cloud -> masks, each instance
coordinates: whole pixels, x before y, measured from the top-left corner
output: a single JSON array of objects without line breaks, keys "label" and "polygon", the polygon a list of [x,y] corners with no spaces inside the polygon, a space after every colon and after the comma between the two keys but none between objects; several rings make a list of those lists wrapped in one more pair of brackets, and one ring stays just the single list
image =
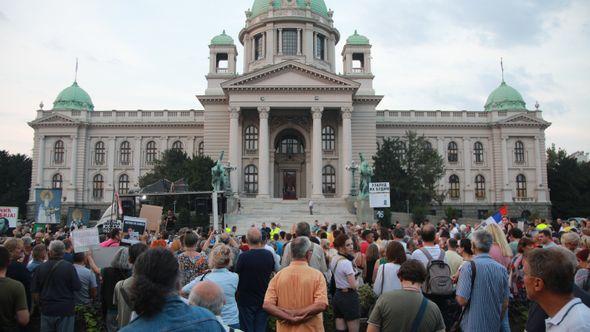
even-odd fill
[{"label": "cloud", "polygon": [[6,15],[1,11],[0,12],[0,21],[8,21],[8,19]]}]

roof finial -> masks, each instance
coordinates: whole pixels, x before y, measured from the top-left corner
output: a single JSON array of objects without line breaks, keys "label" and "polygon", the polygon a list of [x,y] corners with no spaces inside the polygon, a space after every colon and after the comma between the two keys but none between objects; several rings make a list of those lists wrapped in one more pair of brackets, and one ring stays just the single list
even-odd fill
[{"label": "roof finial", "polygon": [[225,35],[226,33],[225,29],[223,29],[222,34]]},{"label": "roof finial", "polygon": [[504,78],[504,70],[503,63],[503,59],[501,56],[501,67],[502,79],[502,83],[505,83]]},{"label": "roof finial", "polygon": [[78,67],[78,58],[76,58],[75,74],[75,78],[74,82],[77,83],[77,79]]},{"label": "roof finial", "polygon": [[354,34],[354,35],[358,35],[357,29],[355,29]]}]

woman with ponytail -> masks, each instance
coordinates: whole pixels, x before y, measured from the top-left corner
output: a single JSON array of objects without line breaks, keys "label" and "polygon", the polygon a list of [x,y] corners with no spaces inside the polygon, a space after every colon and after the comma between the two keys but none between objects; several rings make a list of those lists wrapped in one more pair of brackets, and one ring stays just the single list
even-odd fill
[{"label": "woman with ponytail", "polygon": [[134,265],[134,271],[135,279],[131,289],[131,300],[134,310],[139,317],[131,322],[120,331],[126,332],[131,331],[173,331],[177,332],[192,331],[215,331],[224,332],[223,328],[209,311],[199,307],[191,307],[182,300],[178,294],[179,284],[179,268],[178,261],[170,251],[162,248],[155,248],[147,251],[138,257]]}]

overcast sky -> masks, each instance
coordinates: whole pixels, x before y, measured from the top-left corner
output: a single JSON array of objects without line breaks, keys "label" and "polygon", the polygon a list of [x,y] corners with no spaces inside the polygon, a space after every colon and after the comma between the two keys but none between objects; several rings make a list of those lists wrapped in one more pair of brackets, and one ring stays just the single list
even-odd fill
[{"label": "overcast sky", "polygon": [[[548,146],[553,143],[571,152],[590,149],[590,0],[561,1],[499,0],[490,1],[462,0],[447,1],[393,0],[326,0],[328,7],[333,9],[335,24],[342,36],[336,50],[339,56],[344,40],[356,29],[371,40],[376,92],[385,96],[378,109],[453,109],[482,110],[488,94],[500,84],[500,57],[504,58],[506,82],[521,92],[530,110],[538,100],[544,117],[553,124],[546,132]],[[244,11],[250,7],[254,0],[179,1],[133,0],[118,1],[108,0],[0,0],[0,149],[31,155],[33,131],[26,123],[33,120],[41,100],[48,109],[60,91],[71,84],[74,78],[75,58],[79,58],[78,82],[91,96],[96,109],[202,109],[194,95],[204,93],[208,68],[208,45],[211,38],[225,29],[235,40],[245,21]],[[242,66],[242,47],[238,45],[240,71]],[[338,55],[337,71],[341,71],[342,65]]]}]

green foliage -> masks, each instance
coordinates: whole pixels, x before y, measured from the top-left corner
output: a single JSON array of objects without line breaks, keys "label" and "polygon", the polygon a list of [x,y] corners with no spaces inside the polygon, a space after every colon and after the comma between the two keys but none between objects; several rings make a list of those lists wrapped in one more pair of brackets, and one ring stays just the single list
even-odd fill
[{"label": "green foliage", "polygon": [[412,217],[415,223],[421,224],[426,218],[428,211],[427,207],[423,206],[414,206],[412,210]]},{"label": "green foliage", "polygon": [[570,158],[564,149],[558,149],[553,145],[547,152],[547,160],[548,182],[550,193],[550,199],[552,203],[552,215],[557,218],[578,217],[585,217],[590,215],[590,181],[590,162],[578,162],[575,158]]},{"label": "green foliage", "polygon": [[94,306],[78,305],[75,307],[76,319],[76,330],[78,331],[97,332],[106,331],[106,327],[102,321],[101,315],[98,308]]},{"label": "green foliage", "polygon": [[459,218],[459,214],[457,209],[456,209],[451,206],[447,206],[445,209],[445,215],[447,219],[448,220],[455,219]]},{"label": "green foliage", "polygon": [[418,212],[429,207],[436,196],[436,183],[444,174],[443,159],[435,150],[428,146],[426,139],[422,136],[418,136],[415,132],[408,131],[404,138],[386,138],[380,146],[374,158],[374,173],[373,182],[390,182],[391,207],[393,211],[406,212],[406,200],[410,200],[411,211]]},{"label": "green foliage", "polygon": [[4,150],[0,150],[0,206],[12,206],[19,207],[19,213],[22,217],[26,215],[26,203],[29,197],[29,191],[31,183],[32,160],[25,155],[19,154],[12,155]]},{"label": "green foliage", "polygon": [[377,297],[374,292],[371,286],[367,284],[363,284],[365,285],[360,286],[358,290],[359,295],[359,299],[361,310],[361,317],[369,318],[368,317],[377,300]]},{"label": "green foliage", "polygon": [[215,163],[209,156],[198,156],[190,157],[184,152],[177,150],[166,150],[163,154],[161,159],[155,161],[153,170],[140,178],[139,182],[141,188],[160,180],[165,179],[172,181],[176,181],[184,177],[191,191],[207,191],[211,190],[211,168]]}]

